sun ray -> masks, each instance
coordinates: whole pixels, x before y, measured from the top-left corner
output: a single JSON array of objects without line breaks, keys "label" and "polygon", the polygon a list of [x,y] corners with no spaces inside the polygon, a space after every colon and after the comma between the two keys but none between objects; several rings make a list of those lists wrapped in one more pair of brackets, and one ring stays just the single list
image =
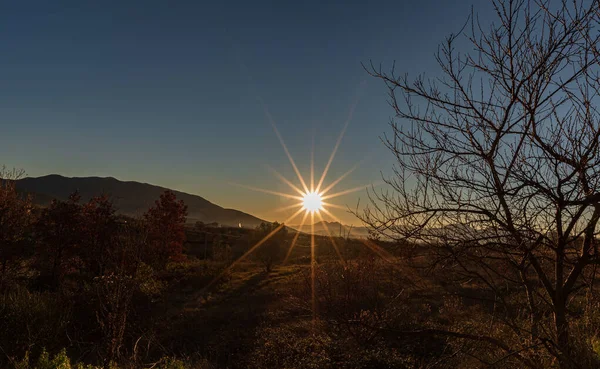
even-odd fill
[{"label": "sun ray", "polygon": [[[358,92],[350,107],[348,115],[322,173],[316,185],[314,156],[315,158],[315,137],[313,133],[310,157],[310,181],[308,186],[293,158],[267,106],[261,98],[257,96],[262,106],[264,113],[272,127],[301,185],[297,186],[275,170],[270,168],[280,180],[286,184],[300,196],[296,196],[280,192],[253,187],[240,185],[242,187],[257,191],[293,199],[299,200],[299,204],[282,207],[276,211],[283,211],[301,206],[292,216],[251,248],[229,266],[214,280],[205,289],[209,287],[242,260],[263,244],[290,220],[295,218],[300,212],[304,211],[300,229],[304,227],[310,212],[310,224],[311,296],[311,301],[313,328],[316,328],[318,306],[316,297],[317,267],[315,233],[315,213],[321,219],[334,248],[343,263],[346,263],[329,228],[325,222],[321,211],[341,224],[341,221],[323,206],[334,208],[343,209],[343,207],[333,204],[322,202],[324,200],[362,190],[367,186],[342,191],[326,196],[322,196],[331,190],[356,169],[360,162],[330,184],[326,186],[325,190],[321,191],[322,187],[344,137],[357,105],[359,96]],[[301,231],[299,229],[293,239],[284,261],[287,262],[294,247],[299,247],[298,242]],[[383,254],[381,250],[377,254]],[[365,81],[360,84],[363,86]]]},{"label": "sun ray", "polygon": [[362,243],[388,263],[394,264],[393,261],[393,255],[379,246],[377,245],[373,242],[367,239],[360,239]]},{"label": "sun ray", "polygon": [[[267,105],[260,95],[256,91],[255,93],[257,99],[261,105],[264,113],[272,127],[278,138],[287,156],[299,179],[302,185],[306,192],[308,192],[308,189],[303,178],[302,177],[282,137],[277,128],[274,120],[269,110]],[[250,82],[252,87],[254,88],[253,80],[247,68],[243,62],[242,64],[243,68],[247,71]]]},{"label": "sun ray", "polygon": [[317,314],[316,316],[316,300],[315,283],[316,273],[315,266],[316,268],[315,251],[315,246],[314,223],[314,212],[311,212],[311,237],[310,235],[311,241],[311,303],[313,319],[313,328],[315,328]]},{"label": "sun ray", "polygon": [[235,266],[268,240],[287,224],[290,221],[294,219],[297,215],[301,213],[303,209],[300,209],[283,222],[247,251],[226,268],[219,274],[208,284],[203,288],[203,292],[208,289]]},{"label": "sun ray", "polygon": [[327,202],[322,202],[322,205],[325,206],[334,208],[342,210],[348,210],[348,207],[342,206],[335,204],[334,204]]},{"label": "sun ray", "polygon": [[[372,251],[377,255],[384,261],[389,264],[392,268],[400,272],[404,272],[401,267],[395,260],[395,257],[390,253],[372,241],[368,239],[361,238],[360,240],[366,247]],[[411,283],[415,283],[412,280]]]},{"label": "sun ray", "polygon": [[318,214],[326,231],[335,250],[343,265],[345,265],[345,261],[341,253],[329,228],[321,215],[322,214]]},{"label": "sun ray", "polygon": [[323,172],[317,185],[317,191],[319,191],[322,184],[325,178],[332,163],[338,148],[344,135],[346,130],[349,123],[349,120],[347,120],[339,136],[332,152],[327,163]]},{"label": "sun ray", "polygon": [[348,116],[345,122],[344,126],[338,138],[321,177],[316,188],[317,192],[319,191],[323,182],[332,163],[341,142],[349,124],[352,119],[354,112],[356,106],[358,102],[358,98],[356,98],[351,106]]},{"label": "sun ray", "polygon": [[289,160],[295,172],[303,187],[306,192],[309,192],[308,188],[298,168],[285,143],[274,122],[267,109],[266,112],[269,118],[271,124]]},{"label": "sun ray", "polygon": [[278,208],[273,211],[276,212],[282,212],[293,209],[298,207],[302,207],[304,205],[301,203],[296,203],[291,205]]},{"label": "sun ray", "polygon": [[329,216],[336,222],[340,223],[340,224],[342,223],[340,219],[335,216],[335,215],[330,212],[325,208],[324,207],[320,210],[322,211]]},{"label": "sun ray", "polygon": [[346,172],[333,182],[330,185],[320,192],[321,195],[324,195],[329,191],[336,185],[353,172],[357,169],[360,163],[357,163],[356,165]]},{"label": "sun ray", "polygon": [[301,233],[301,229],[302,229],[305,223],[309,213],[305,212],[300,225],[298,228],[297,232],[293,239],[289,249],[284,259],[283,264],[284,266],[287,262],[296,243]]},{"label": "sun ray", "polygon": [[276,176],[282,181],[295,191],[301,196],[303,196],[304,192],[296,186],[290,181],[273,168],[271,166],[267,165],[266,167]]},{"label": "sun ray", "polygon": [[248,189],[255,191],[271,194],[301,201],[304,197],[296,196],[280,192],[264,189],[259,188],[245,185],[232,182],[230,182],[230,184]]},{"label": "sun ray", "polygon": [[325,200],[333,198],[360,191],[365,189],[369,187],[371,185],[365,185],[361,186],[346,190],[342,191],[332,194],[324,196],[322,196],[322,200]]},{"label": "sun ray", "polygon": [[315,192],[314,181],[314,157],[315,145],[314,138],[314,134],[313,132],[312,143],[311,152],[310,171],[310,190],[311,192]]}]

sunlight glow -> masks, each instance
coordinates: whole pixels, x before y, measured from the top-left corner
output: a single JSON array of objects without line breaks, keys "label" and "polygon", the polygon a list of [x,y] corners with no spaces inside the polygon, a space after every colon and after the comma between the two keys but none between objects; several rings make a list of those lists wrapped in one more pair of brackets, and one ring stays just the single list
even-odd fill
[{"label": "sunlight glow", "polygon": [[[316,268],[318,264],[316,256],[317,243],[315,241],[315,213],[319,219],[329,238],[342,264],[346,264],[342,252],[324,218],[324,214],[341,225],[341,221],[327,209],[328,207],[345,210],[349,210],[345,207],[323,201],[329,199],[363,190],[369,186],[362,186],[332,193],[330,191],[357,169],[362,160],[338,178],[327,184],[326,178],[351,119],[358,101],[358,95],[351,106],[347,119],[342,130],[339,135],[323,171],[319,177],[315,178],[314,154],[314,133],[311,151],[310,164],[310,177],[305,180],[301,174],[271,115],[267,106],[261,98],[257,96],[263,108],[265,115],[272,127],[297,177],[299,184],[293,183],[274,169],[268,166],[269,170],[274,173],[277,178],[291,189],[292,194],[232,183],[238,186],[252,190],[275,195],[298,201],[293,204],[279,208],[275,211],[295,211],[292,215],[258,242],[247,250],[243,255],[234,261],[203,289],[206,291],[234,267],[287,225],[291,221],[304,212],[300,225],[297,229],[286,255],[283,264],[287,263],[294,248],[298,242],[300,235],[304,233],[302,230],[306,223],[310,220],[311,296],[313,323],[316,324],[317,317],[316,290],[315,286],[316,280]],[[374,244],[366,243],[365,246],[386,260],[389,256],[386,251]]]},{"label": "sunlight glow", "polygon": [[322,209],[323,209],[321,195],[316,192],[310,192],[306,194],[305,194],[302,201],[303,201],[303,209],[304,209],[308,212],[313,212],[311,213],[317,212]]}]

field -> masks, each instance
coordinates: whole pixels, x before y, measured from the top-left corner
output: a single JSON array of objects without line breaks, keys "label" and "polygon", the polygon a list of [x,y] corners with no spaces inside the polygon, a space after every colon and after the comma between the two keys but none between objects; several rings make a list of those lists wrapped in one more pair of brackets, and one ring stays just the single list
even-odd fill
[{"label": "field", "polygon": [[[475,368],[479,367],[518,368],[524,363],[535,368],[557,366],[556,358],[546,354],[546,348],[527,340],[528,309],[518,284],[509,284],[510,273],[491,279],[494,289],[472,276],[487,272],[485,267],[457,262],[439,246],[364,239],[316,236],[296,232],[279,224],[265,224],[255,229],[230,228],[199,224],[182,226],[180,235],[175,228],[168,234],[183,242],[180,249],[171,249],[169,258],[157,257],[163,251],[147,235],[152,235],[152,219],[143,222],[98,214],[111,214],[88,206],[66,208],[86,215],[83,230],[70,254],[65,253],[57,275],[50,274],[56,255],[34,243],[33,252],[14,260],[3,273],[0,301],[0,364],[20,369],[97,368],[155,368],[172,369],[195,368]],[[600,356],[597,287],[577,294],[571,302],[572,335],[581,360],[595,367]],[[552,324],[552,313],[543,309],[535,323],[544,330]],[[53,245],[52,239],[42,238],[46,228],[37,228],[35,235],[45,248]],[[113,233],[104,232],[98,220],[114,219]],[[35,227],[53,227],[43,210]],[[501,260],[490,266],[497,271],[507,270]],[[61,221],[70,222],[61,209]],[[94,272],[99,260],[103,267]],[[150,253],[139,252],[151,246]]]},{"label": "field", "polygon": [[[333,240],[343,258],[343,263],[328,237],[315,236],[316,256],[313,301],[310,256],[310,235],[298,235],[294,249],[287,255],[290,245],[297,236],[294,232],[285,233],[272,245],[265,245],[274,255],[269,268],[259,249],[232,265],[260,235],[254,230],[187,226],[182,260],[168,263],[164,271],[141,270],[141,284],[131,299],[126,320],[122,321],[122,339],[116,357],[121,367],[175,367],[212,368],[385,367],[412,366],[416,361],[438,356],[425,348],[430,342],[414,342],[408,346],[395,339],[388,339],[376,326],[407,318],[399,313],[399,302],[409,296],[407,270],[401,271],[397,260],[383,248],[377,253],[385,252],[388,256],[385,260],[365,246],[362,241],[338,237]],[[56,290],[36,287],[34,272],[20,276],[19,282],[4,291],[0,305],[1,322],[0,345],[4,353],[3,366],[42,368],[39,362],[47,356],[56,366],[63,362],[103,365],[117,365],[104,362],[106,329],[98,324],[106,321],[99,318],[98,299],[89,291],[76,294],[69,287]],[[415,309],[419,309],[423,297],[410,302]],[[403,306],[403,315],[411,310]]]}]

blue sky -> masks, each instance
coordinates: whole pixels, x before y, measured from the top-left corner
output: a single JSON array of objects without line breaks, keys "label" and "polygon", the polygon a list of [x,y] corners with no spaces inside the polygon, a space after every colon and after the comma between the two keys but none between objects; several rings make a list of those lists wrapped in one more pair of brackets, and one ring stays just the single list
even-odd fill
[{"label": "blue sky", "polygon": [[[160,185],[199,195],[221,206],[239,209],[269,220],[283,220],[286,213],[271,210],[288,203],[285,199],[236,187],[232,182],[279,191],[289,190],[264,167],[268,164],[290,179],[296,178],[259,101],[263,100],[302,172],[308,177],[311,145],[314,136],[316,169],[322,170],[354,103],[355,110],[328,177],[331,181],[365,158],[360,167],[335,188],[341,190],[379,181],[381,172],[390,174],[393,158],[378,140],[387,131],[391,113],[384,85],[366,74],[359,63],[371,60],[388,68],[395,59],[397,72],[439,74],[433,55],[446,34],[458,31],[470,13],[471,3],[457,4],[444,1],[343,2],[233,1],[210,2],[188,1],[24,1],[0,3],[0,164],[24,169],[31,177],[55,173],[70,176],[110,176]],[[367,201],[363,191],[331,200],[336,204],[353,206]],[[494,15],[487,0],[472,4],[484,20]],[[346,223],[357,223],[350,215],[336,209],[335,214]]]}]

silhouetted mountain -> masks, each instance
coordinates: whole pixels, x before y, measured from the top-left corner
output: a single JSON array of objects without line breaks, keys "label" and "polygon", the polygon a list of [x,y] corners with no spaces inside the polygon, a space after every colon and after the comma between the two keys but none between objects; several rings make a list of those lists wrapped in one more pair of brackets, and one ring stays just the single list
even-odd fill
[{"label": "silhouetted mountain", "polygon": [[[356,238],[367,238],[368,234],[368,229],[364,227],[356,227],[352,226],[344,225],[338,222],[333,222],[321,221],[314,224],[314,235],[320,235],[327,236],[330,232],[332,236],[336,236]],[[311,233],[312,228],[310,224],[306,224],[301,227],[298,225],[290,225],[290,227],[305,233]]]},{"label": "silhouetted mountain", "polygon": [[[49,204],[52,199],[66,200],[73,191],[78,190],[83,201],[88,201],[91,197],[106,194],[112,199],[119,213],[131,216],[140,216],[155,202],[166,188],[143,183],[128,181],[120,181],[112,177],[104,178],[96,177],[70,178],[57,175],[50,175],[36,178],[25,178],[18,181],[17,186],[19,191],[30,193],[33,197],[35,203],[44,206]],[[234,209],[226,209],[212,203],[202,197],[173,190],[179,200],[183,200],[188,207],[188,222],[202,221],[206,223],[215,222],[225,225],[236,226],[241,222],[244,227],[254,227],[260,224],[262,220],[251,215]]]}]

